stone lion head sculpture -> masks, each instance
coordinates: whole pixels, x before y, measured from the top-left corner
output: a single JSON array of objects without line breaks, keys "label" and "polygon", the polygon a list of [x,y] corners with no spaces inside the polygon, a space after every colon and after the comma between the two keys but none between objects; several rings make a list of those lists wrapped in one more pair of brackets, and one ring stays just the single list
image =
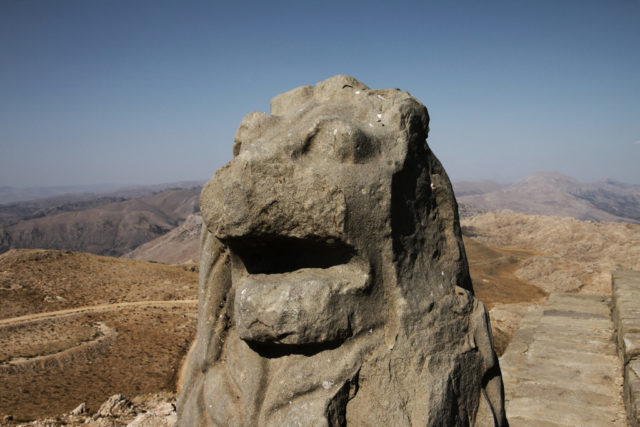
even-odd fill
[{"label": "stone lion head sculpture", "polygon": [[428,147],[429,118],[426,108],[408,93],[396,89],[372,90],[352,77],[339,75],[312,86],[303,86],[273,98],[270,114],[255,112],[246,116],[238,128],[233,147],[234,159],[217,171],[201,192],[201,209],[204,222],[202,235],[197,344],[189,360],[189,371],[178,405],[179,424],[184,425],[462,425],[506,423],[503,404],[502,382],[484,306],[474,298],[451,184],[440,163]]}]

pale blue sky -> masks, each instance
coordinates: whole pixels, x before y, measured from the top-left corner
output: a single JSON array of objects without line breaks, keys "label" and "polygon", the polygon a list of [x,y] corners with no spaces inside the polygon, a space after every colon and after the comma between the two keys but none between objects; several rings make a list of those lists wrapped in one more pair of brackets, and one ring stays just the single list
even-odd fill
[{"label": "pale blue sky", "polygon": [[510,182],[540,170],[561,172],[588,182],[608,177],[640,185],[640,0],[467,1],[463,0],[404,2],[273,1],[241,2],[134,0],[0,0],[0,185],[20,186],[110,183],[153,183],[207,178],[231,157],[233,136],[242,116],[253,110],[267,111],[271,97],[303,84],[312,84],[336,74],[351,74],[373,88],[398,87],[413,94],[429,108],[432,121],[429,143],[453,180],[488,179]]}]

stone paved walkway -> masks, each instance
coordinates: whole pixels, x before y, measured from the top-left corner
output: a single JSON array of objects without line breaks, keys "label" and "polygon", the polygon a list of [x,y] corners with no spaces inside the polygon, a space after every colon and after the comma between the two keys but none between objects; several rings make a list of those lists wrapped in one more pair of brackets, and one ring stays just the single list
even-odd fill
[{"label": "stone paved walkway", "polygon": [[622,381],[621,362],[616,352],[613,325],[610,316],[610,299],[606,297],[564,294],[552,294],[546,303],[532,308],[522,320],[520,327],[500,361],[505,385],[507,415],[511,426],[626,426],[627,422],[622,397]]}]

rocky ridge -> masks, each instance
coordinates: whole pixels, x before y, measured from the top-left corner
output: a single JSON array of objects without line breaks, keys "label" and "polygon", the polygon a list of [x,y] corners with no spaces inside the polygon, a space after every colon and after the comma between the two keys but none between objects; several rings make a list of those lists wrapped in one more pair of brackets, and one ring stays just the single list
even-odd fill
[{"label": "rocky ridge", "polygon": [[457,191],[461,215],[470,216],[492,211],[509,211],[530,214],[554,216],[572,217],[583,220],[640,223],[640,185],[629,184],[608,180],[592,183],[583,183],[562,174],[545,172],[531,175],[513,184],[505,186],[476,183],[474,187],[469,183],[461,183]]},{"label": "rocky ridge", "polygon": [[190,215],[200,210],[198,205],[200,188],[170,190],[148,196],[103,204],[94,201],[87,206],[62,208],[63,212],[18,221],[0,226],[0,253],[10,249],[31,248],[53,249],[78,251],[113,256],[119,256],[130,251],[144,243],[162,235],[177,227]]}]

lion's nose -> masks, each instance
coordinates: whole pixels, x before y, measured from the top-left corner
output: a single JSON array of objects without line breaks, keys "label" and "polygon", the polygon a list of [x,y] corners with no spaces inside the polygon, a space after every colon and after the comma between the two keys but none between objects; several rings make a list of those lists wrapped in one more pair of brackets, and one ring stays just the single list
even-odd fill
[{"label": "lion's nose", "polygon": [[259,238],[277,235],[293,238],[342,239],[344,234],[346,215],[346,205],[345,196],[339,186],[331,181],[332,177],[325,171],[310,171],[304,168],[296,167],[290,162],[263,162],[241,161],[237,158],[234,163],[218,171],[212,180],[207,183],[201,197],[201,210],[208,229],[218,238],[222,240],[253,237]]}]

